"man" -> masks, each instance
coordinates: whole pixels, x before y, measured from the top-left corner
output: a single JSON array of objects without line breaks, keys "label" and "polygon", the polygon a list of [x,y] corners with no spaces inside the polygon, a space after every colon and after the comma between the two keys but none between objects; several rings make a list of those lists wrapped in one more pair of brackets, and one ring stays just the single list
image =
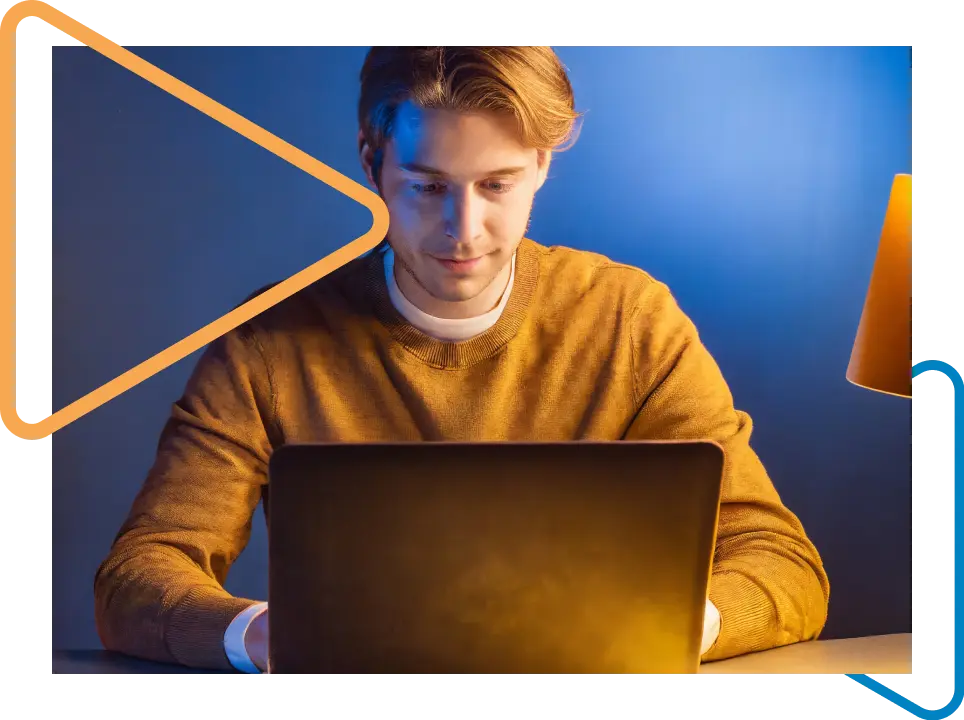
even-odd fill
[{"label": "man", "polygon": [[265,603],[229,596],[221,583],[248,541],[255,506],[268,493],[266,467],[272,451],[284,443],[321,441],[714,439],[726,449],[725,475],[702,658],[717,659],[817,637],[826,620],[829,586],[820,558],[795,516],[783,505],[750,443],[751,418],[736,409],[721,373],[667,287],[644,272],[592,253],[543,245],[525,237],[534,197],[546,179],[553,152],[572,142],[577,115],[566,71],[550,48],[405,48],[372,48],[361,71],[359,150],[365,173],[390,209],[388,241],[218,340],[205,351],[162,433],[154,465],[95,580],[97,627],[106,648],[161,661],[255,672],[266,669],[268,613]]}]

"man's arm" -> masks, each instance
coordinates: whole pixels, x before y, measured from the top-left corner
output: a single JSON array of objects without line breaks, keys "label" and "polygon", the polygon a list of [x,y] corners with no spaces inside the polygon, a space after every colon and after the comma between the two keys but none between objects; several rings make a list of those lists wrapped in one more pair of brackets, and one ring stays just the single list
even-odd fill
[{"label": "man's arm", "polygon": [[702,659],[714,660],[816,638],[826,622],[829,597],[829,582],[818,553],[797,518],[782,503],[762,463],[750,445],[752,422],[747,414],[734,408],[732,395],[714,359],[701,342],[694,324],[680,309],[666,286],[653,280],[644,292],[633,322],[638,414],[627,434],[627,439],[713,439],[724,447],[725,459],[718,532],[709,597],[720,613],[720,636]]},{"label": "man's arm", "polygon": [[232,668],[224,647],[225,631],[236,616],[256,601],[231,596],[222,588],[229,569],[249,541],[252,518],[265,483],[271,448],[268,433],[273,401],[268,372],[258,340],[249,326],[243,326],[214,341],[203,353],[180,400],[174,405],[159,442],[155,461],[108,555],[95,577],[95,612],[98,632],[105,648],[148,659],[216,669]]}]

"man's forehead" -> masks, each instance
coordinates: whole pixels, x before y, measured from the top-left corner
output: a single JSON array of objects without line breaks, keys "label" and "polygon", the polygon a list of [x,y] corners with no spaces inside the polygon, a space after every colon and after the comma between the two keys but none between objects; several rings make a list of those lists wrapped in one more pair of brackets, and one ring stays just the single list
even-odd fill
[{"label": "man's forehead", "polygon": [[443,174],[459,175],[492,173],[498,170],[523,167],[535,162],[537,153],[524,147],[516,137],[517,131],[513,120],[488,113],[460,113],[452,111],[425,109],[406,103],[398,109],[390,143],[389,155],[397,166],[412,170],[434,169]]}]

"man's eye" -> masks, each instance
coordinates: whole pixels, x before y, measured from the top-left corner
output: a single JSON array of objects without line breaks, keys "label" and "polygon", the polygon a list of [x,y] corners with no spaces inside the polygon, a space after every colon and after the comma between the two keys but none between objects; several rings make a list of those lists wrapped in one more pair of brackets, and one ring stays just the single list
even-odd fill
[{"label": "man's eye", "polygon": [[512,188],[512,184],[501,182],[492,181],[494,182],[490,182],[488,186],[491,191],[499,194],[507,192]]},{"label": "man's eye", "polygon": [[440,191],[443,186],[439,183],[413,183],[411,186],[414,192],[424,195],[433,194]]}]

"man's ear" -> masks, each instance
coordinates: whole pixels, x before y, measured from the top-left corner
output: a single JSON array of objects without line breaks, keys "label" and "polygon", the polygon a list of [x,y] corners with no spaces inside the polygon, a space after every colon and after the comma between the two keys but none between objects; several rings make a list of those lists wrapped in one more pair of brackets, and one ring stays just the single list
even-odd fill
[{"label": "man's ear", "polygon": [[537,162],[538,164],[536,190],[539,190],[547,179],[548,173],[552,158],[552,151],[548,150],[539,150]]},{"label": "man's ear", "polygon": [[369,184],[377,191],[378,189],[378,184],[375,179],[374,170],[374,152],[366,140],[364,135],[364,131],[359,130],[358,139],[358,147],[361,164]]}]

